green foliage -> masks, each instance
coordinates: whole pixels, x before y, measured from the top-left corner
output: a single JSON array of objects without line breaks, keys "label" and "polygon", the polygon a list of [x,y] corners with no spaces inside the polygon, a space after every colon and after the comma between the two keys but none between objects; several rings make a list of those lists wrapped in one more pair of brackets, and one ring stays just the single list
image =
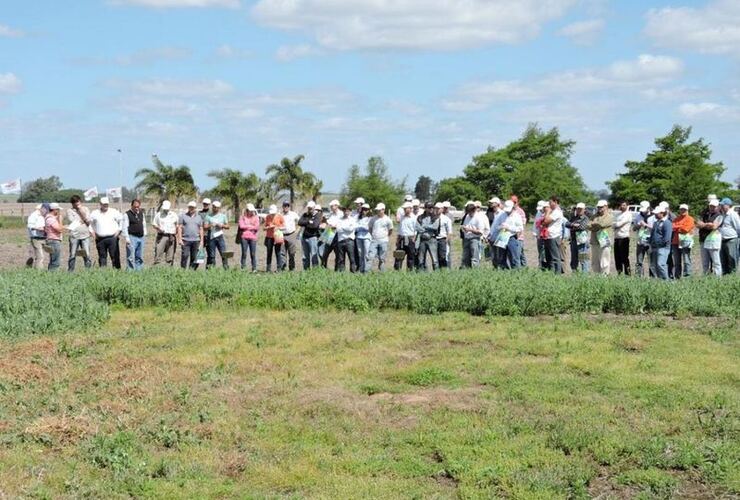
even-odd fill
[{"label": "green foliage", "polygon": [[487,198],[481,187],[464,177],[455,177],[441,180],[438,184],[435,195],[435,201],[439,202],[448,201],[454,206],[461,209],[468,200],[483,200]]},{"label": "green foliage", "polygon": [[38,178],[30,182],[24,183],[21,196],[18,199],[19,202],[37,202],[48,201],[43,197],[62,189],[63,185],[58,176],[51,176],[47,178]]},{"label": "green foliage", "polygon": [[88,451],[87,455],[90,462],[101,469],[109,469],[115,474],[121,474],[126,473],[136,466],[136,459],[141,452],[141,448],[135,436],[129,432],[117,432],[112,435],[100,435],[93,438],[88,447]]},{"label": "green foliage", "polygon": [[380,157],[370,157],[366,166],[364,176],[359,166],[355,165],[351,167],[346,181],[341,193],[341,203],[353,205],[353,201],[358,197],[363,197],[368,204],[372,207],[381,202],[385,204],[391,210],[400,205],[406,190],[405,179],[399,182],[392,180],[384,160]]},{"label": "green foliage", "polygon": [[254,173],[244,174],[236,169],[225,169],[208,172],[208,176],[217,179],[217,185],[210,190],[212,195],[229,201],[234,210],[234,221],[238,222],[241,212],[241,204],[247,200],[252,198],[256,198],[260,183],[259,177]]},{"label": "green foliage", "polygon": [[185,166],[175,167],[163,164],[158,157],[154,156],[153,159],[154,168],[144,168],[137,171],[135,176],[141,179],[136,186],[136,190],[141,190],[143,194],[157,197],[159,205],[164,200],[176,201],[185,196],[195,195],[196,189],[192,175],[189,167]]},{"label": "green foliage", "polygon": [[[314,199],[320,195],[323,184],[315,175],[302,169],[301,164],[305,157],[304,155],[299,155],[292,159],[284,157],[279,164],[274,164],[267,167],[266,172],[268,176],[267,181],[274,187],[276,191],[285,190],[289,191],[289,200],[292,205],[295,199],[296,193]],[[269,197],[265,199],[274,199]]]},{"label": "green foliage", "polygon": [[429,176],[423,175],[418,178],[414,188],[415,197],[423,202],[432,201],[434,192],[436,190],[436,186],[433,180]]},{"label": "green foliage", "polygon": [[730,185],[719,180],[725,169],[721,162],[711,163],[711,148],[702,138],[689,143],[692,128],[675,125],[669,134],[655,140],[656,149],[648,153],[644,161],[628,161],[625,165],[627,171],[618,175],[616,179],[608,184],[612,191],[611,202],[625,200],[634,204],[646,199],[654,205],[662,201],[668,201],[673,207],[685,202],[694,207],[702,206],[708,193],[713,193],[719,196],[728,195]]},{"label": "green foliage", "polygon": [[7,228],[20,229],[26,227],[26,222],[23,217],[17,216],[0,216],[0,228]]}]

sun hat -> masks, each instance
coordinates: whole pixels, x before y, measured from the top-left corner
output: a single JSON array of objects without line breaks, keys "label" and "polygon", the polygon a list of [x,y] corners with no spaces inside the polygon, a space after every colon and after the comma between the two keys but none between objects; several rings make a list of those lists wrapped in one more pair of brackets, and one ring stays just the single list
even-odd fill
[{"label": "sun hat", "polygon": [[608,205],[607,201],[602,199],[598,201],[596,206],[599,207],[607,207]]},{"label": "sun hat", "polygon": [[255,211],[255,207],[252,203],[248,203],[246,206],[246,210],[251,211]]},{"label": "sun hat", "polygon": [[586,207],[585,203],[581,202],[578,202],[576,206],[577,209],[585,209]]},{"label": "sun hat", "polygon": [[211,199],[209,198],[205,198],[202,200],[202,204],[211,204]]},{"label": "sun hat", "polygon": [[270,215],[274,215],[277,214],[277,206],[273,204],[269,206],[268,212]]},{"label": "sun hat", "polygon": [[354,203],[357,204],[364,204],[365,202],[364,198],[360,197],[359,197],[355,199]]},{"label": "sun hat", "polygon": [[375,208],[375,210],[385,210],[386,207],[384,203],[378,203]]},{"label": "sun hat", "polygon": [[312,200],[306,204],[306,208],[314,208],[316,207],[316,203]]},{"label": "sun hat", "polygon": [[[171,204],[169,200],[165,200],[162,202],[161,209],[166,210],[170,210],[171,206]],[[107,204],[107,198],[105,198],[105,203],[102,198],[100,203]]]},{"label": "sun hat", "polygon": [[188,207],[192,207],[193,208],[197,207],[197,203],[194,201],[190,201],[187,205]]},{"label": "sun hat", "polygon": [[107,197],[101,197],[100,200],[100,204],[105,205],[109,204],[109,198]]},{"label": "sun hat", "polygon": [[216,208],[220,208],[221,206],[221,202],[219,201],[214,201],[212,204],[212,206]]},{"label": "sun hat", "polygon": [[679,210],[687,210],[689,209],[689,205],[684,203],[679,206]]},{"label": "sun hat", "polygon": [[503,210],[508,213],[509,213],[513,210],[514,206],[514,205],[513,201],[509,200],[508,199],[505,203],[504,201]]}]

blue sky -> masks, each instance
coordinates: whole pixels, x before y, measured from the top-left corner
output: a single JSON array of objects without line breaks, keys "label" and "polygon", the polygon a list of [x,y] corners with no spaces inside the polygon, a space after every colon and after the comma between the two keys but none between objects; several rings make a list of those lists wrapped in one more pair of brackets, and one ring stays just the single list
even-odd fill
[{"label": "blue sky", "polygon": [[0,180],[59,175],[67,187],[119,186],[119,160],[124,167],[123,184],[133,186],[136,169],[149,166],[152,152],[166,163],[190,165],[199,187],[210,188],[209,170],[228,167],[264,174],[264,167],[287,155],[306,154],[305,167],[319,175],[328,190],[339,190],[350,164],[363,164],[371,155],[382,155],[396,178],[407,176],[411,186],[422,173],[436,179],[458,175],[474,155],[516,139],[529,122],[559,127],[564,137],[577,141],[573,162],[591,188],[602,188],[628,160],[642,159],[653,146],[653,139],[668,132],[674,123],[693,126],[695,133],[712,143],[715,160],[725,162],[728,182],[740,176],[740,2],[733,0],[691,1],[539,0],[181,0],[4,0],[0,9]]}]

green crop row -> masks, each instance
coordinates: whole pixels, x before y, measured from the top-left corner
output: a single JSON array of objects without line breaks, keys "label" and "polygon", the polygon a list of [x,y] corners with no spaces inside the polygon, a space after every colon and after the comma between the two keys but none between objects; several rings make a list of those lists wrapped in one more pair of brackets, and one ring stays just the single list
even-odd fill
[{"label": "green crop row", "polygon": [[322,271],[260,275],[218,270],[197,273],[173,269],[156,269],[138,273],[99,271],[71,274],[61,273],[42,273],[26,270],[0,273],[0,285],[5,293],[0,302],[0,335],[62,331],[99,324],[108,318],[108,305],[119,305],[127,308],[158,307],[181,309],[194,305],[217,303],[284,310],[332,308],[342,310],[396,309],[428,314],[450,311],[463,311],[474,315],[527,316],[581,313],[649,314],[738,317],[739,313],[740,277],[686,279],[675,282],[619,277],[606,278],[584,275],[563,277],[537,271],[505,272],[478,270],[431,273],[376,273],[363,276]]}]

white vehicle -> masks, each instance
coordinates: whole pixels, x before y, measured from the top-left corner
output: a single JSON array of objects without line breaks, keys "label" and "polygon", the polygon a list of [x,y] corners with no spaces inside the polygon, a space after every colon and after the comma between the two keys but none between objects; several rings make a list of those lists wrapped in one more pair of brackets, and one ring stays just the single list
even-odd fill
[{"label": "white vehicle", "polygon": [[454,223],[462,221],[462,220],[464,216],[464,211],[462,210],[458,210],[455,206],[451,206],[450,205],[448,214]]}]

